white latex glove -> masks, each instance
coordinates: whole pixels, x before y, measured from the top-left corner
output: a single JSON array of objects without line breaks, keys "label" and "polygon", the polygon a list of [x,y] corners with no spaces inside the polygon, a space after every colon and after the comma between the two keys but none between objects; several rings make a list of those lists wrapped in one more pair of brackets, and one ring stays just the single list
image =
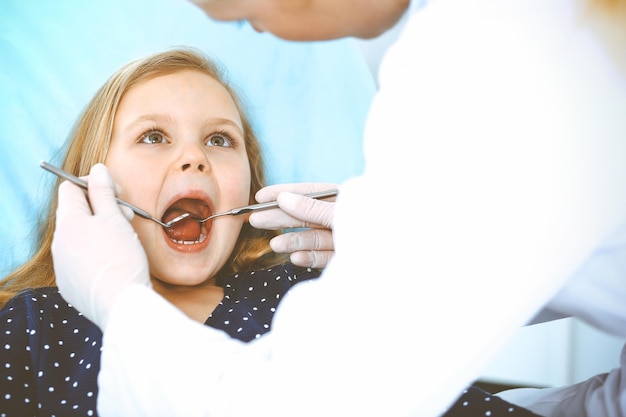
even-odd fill
[{"label": "white latex glove", "polygon": [[64,298],[103,330],[106,326],[110,311],[118,295],[128,286],[134,284],[150,285],[147,257],[133,228],[115,200],[114,185],[106,167],[101,164],[96,164],[92,168],[88,179],[88,192],[66,181],[60,185],[58,193],[58,206],[56,214],[56,227],[52,244],[52,255],[57,284]]},{"label": "white latex glove", "polygon": [[278,253],[290,253],[290,261],[296,265],[307,267],[320,268],[325,267],[334,254],[334,245],[332,233],[335,199],[318,200],[302,196],[304,194],[338,188],[337,184],[319,183],[299,183],[297,184],[282,184],[265,187],[258,192],[255,197],[258,202],[278,201],[281,210],[271,210],[256,212],[250,215],[250,224],[254,227],[262,229],[275,230],[289,228],[304,228],[308,230],[299,230],[281,234],[270,241],[271,249]]}]

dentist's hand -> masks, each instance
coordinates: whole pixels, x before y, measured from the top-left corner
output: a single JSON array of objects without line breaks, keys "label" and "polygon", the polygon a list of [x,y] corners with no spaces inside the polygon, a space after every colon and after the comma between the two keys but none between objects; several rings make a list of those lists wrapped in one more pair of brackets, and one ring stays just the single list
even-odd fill
[{"label": "dentist's hand", "polygon": [[56,214],[56,227],[52,244],[52,255],[57,284],[64,298],[103,330],[106,326],[110,312],[119,294],[128,286],[135,284],[150,285],[148,262],[143,248],[133,228],[115,200],[115,190],[113,182],[105,166],[97,163],[91,170],[88,180],[88,192],[66,181],[60,185],[58,193],[58,206]]},{"label": "dentist's hand", "polygon": [[335,199],[318,200],[306,197],[302,194],[338,188],[336,184],[306,183],[299,184],[282,184],[265,187],[258,192],[255,197],[258,202],[278,201],[281,210],[276,209],[256,212],[250,215],[250,224],[256,228],[274,230],[289,228],[307,228],[307,230],[285,233],[273,238],[270,242],[271,249],[279,253],[290,253],[291,262],[297,265],[306,267],[321,268],[325,267],[334,254],[334,246],[332,232]]}]

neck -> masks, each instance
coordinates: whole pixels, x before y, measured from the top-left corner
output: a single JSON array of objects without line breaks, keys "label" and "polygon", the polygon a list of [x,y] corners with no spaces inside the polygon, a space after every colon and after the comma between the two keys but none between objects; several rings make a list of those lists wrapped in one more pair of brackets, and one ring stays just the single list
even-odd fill
[{"label": "neck", "polygon": [[166,283],[152,277],[152,282],[154,290],[192,319],[203,324],[219,303],[222,301],[224,293],[223,289],[215,284],[215,278],[198,286],[191,286],[173,285]]}]

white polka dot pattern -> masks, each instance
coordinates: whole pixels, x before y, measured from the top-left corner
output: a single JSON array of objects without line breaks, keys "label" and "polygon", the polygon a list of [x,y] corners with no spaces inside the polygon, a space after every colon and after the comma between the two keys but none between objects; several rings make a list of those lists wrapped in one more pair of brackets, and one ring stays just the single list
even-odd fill
[{"label": "white polka dot pattern", "polygon": [[97,371],[99,367],[101,344],[101,333],[99,329],[64,301],[55,288],[43,288],[23,293],[15,297],[0,312],[0,326],[3,335],[3,350],[0,356],[0,416],[96,416],[95,400]]}]

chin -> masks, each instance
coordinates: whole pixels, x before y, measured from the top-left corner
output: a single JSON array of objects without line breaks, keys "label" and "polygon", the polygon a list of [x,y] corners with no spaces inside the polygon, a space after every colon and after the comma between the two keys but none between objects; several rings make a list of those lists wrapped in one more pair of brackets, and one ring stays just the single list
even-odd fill
[{"label": "chin", "polygon": [[170,273],[165,273],[152,276],[151,278],[169,286],[191,287],[200,286],[206,284],[213,284],[212,280],[216,273],[208,273],[205,271],[194,269],[184,269],[180,271],[173,271]]}]

